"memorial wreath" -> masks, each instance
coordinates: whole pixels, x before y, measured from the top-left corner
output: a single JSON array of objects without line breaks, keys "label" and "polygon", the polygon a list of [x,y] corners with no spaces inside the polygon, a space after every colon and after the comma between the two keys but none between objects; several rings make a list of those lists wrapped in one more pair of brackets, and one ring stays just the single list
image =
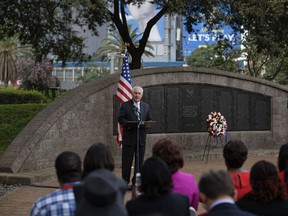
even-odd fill
[{"label": "memorial wreath", "polygon": [[222,116],[220,112],[211,112],[208,116],[207,120],[206,120],[208,131],[213,137],[217,137],[220,135],[224,135],[226,134],[227,124],[226,120],[223,115]]}]

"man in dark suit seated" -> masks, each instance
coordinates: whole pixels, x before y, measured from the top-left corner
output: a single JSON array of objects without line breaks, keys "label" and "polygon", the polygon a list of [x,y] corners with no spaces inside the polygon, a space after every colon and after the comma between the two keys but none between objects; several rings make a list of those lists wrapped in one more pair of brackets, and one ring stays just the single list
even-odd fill
[{"label": "man in dark suit seated", "polygon": [[251,216],[255,214],[253,214],[243,211],[234,204],[235,200],[237,196],[237,192],[234,187],[232,180],[228,172],[220,170],[221,171],[212,171],[212,170],[202,175],[199,182],[199,188],[201,200],[205,206],[208,212],[204,216],[218,216],[222,215],[229,216]]},{"label": "man in dark suit seated", "polygon": [[[134,154],[136,155],[135,159],[134,174],[132,181],[132,185],[136,184],[135,183],[135,172],[138,166],[136,161],[138,161],[136,152],[137,148],[137,127],[128,127],[124,125],[129,121],[135,121],[133,122],[142,121],[147,121],[151,120],[150,111],[150,106],[147,104],[141,101],[143,94],[143,88],[139,86],[135,86],[132,90],[133,99],[122,104],[119,112],[118,121],[123,127],[122,150],[122,178],[129,184],[130,180],[132,161],[133,163]],[[138,172],[140,172],[144,157],[146,141],[146,129],[142,125],[139,129],[139,168]]]}]

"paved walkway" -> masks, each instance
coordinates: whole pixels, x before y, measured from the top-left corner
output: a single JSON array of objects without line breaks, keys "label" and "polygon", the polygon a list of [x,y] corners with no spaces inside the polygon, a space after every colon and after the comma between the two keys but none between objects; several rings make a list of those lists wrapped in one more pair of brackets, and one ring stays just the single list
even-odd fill
[{"label": "paved walkway", "polygon": [[[0,216],[25,216],[29,215],[30,208],[37,198],[51,192],[56,189],[52,188],[39,187],[31,186],[23,186],[0,198]],[[210,159],[207,164],[203,161],[199,160],[190,161],[185,163],[184,171],[191,173],[195,176],[196,180],[198,181],[202,173],[203,173],[211,169],[219,170],[220,169],[225,169],[225,165],[222,158],[218,158],[214,159]],[[274,151],[274,153],[260,156],[248,156],[248,160],[246,162],[244,167],[248,169],[257,161],[265,159],[271,161],[276,165],[277,161],[277,156]],[[41,183],[42,186],[50,186],[57,187],[58,184],[55,178]],[[125,201],[131,199],[131,194],[130,192],[126,194]],[[114,171],[120,177],[120,170],[119,168]],[[202,212],[203,208],[200,203],[198,212]]]}]

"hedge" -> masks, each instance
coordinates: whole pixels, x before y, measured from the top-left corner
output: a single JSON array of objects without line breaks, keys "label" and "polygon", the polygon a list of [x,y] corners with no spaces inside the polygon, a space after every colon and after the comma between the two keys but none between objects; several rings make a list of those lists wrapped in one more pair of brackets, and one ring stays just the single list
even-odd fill
[{"label": "hedge", "polygon": [[0,155],[2,155],[6,149],[13,140],[21,131],[34,116],[49,104],[15,104],[11,105],[0,105]]},{"label": "hedge", "polygon": [[0,104],[21,104],[40,103],[45,103],[47,100],[45,96],[40,92],[34,90],[28,91],[24,90],[20,90],[9,88],[0,88]]}]

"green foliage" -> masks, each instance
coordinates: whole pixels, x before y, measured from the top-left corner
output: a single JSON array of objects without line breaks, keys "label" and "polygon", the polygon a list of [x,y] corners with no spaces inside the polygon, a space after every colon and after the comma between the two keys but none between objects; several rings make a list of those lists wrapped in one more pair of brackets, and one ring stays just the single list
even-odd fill
[{"label": "green foliage", "polygon": [[21,86],[21,89],[30,90],[36,90],[43,93],[48,97],[50,88],[60,87],[60,82],[58,78],[56,76],[52,76],[52,73],[53,67],[52,63],[48,58],[44,59],[40,62],[35,62],[30,60],[20,59],[17,63],[17,71],[19,76],[19,80],[20,78],[22,82]]},{"label": "green foliage", "polygon": [[84,76],[82,76],[78,77],[77,81],[82,81],[86,83],[87,82],[93,79],[95,79],[101,77],[106,76],[108,75],[110,71],[106,68],[102,67],[98,67],[97,65],[91,65],[91,66],[84,69]]},{"label": "green foliage", "polygon": [[19,43],[18,36],[13,36],[15,37],[7,38],[9,37],[4,37],[0,42],[0,81],[3,81],[6,86],[10,80],[13,83],[15,83],[17,79],[16,60],[17,62],[18,57],[24,57],[22,58],[32,57],[32,50],[30,46],[21,46]]},{"label": "green foliage", "polygon": [[[102,0],[93,1],[87,0],[71,0],[59,1],[51,0],[35,1],[33,0],[19,1],[1,0],[0,21],[0,41],[4,35],[11,37],[17,34],[22,44],[31,44],[35,51],[34,53],[38,61],[47,56],[47,54],[52,53],[60,59],[64,61],[68,60],[78,60],[82,58],[84,43],[83,45],[84,38],[80,37],[75,27],[79,29],[85,25],[97,35],[97,27],[109,20],[109,14],[108,5],[111,5]],[[88,23],[87,19],[92,21]],[[91,3],[95,1],[95,5]]]},{"label": "green foliage", "polygon": [[41,103],[46,102],[47,99],[46,98],[43,94],[39,92],[34,90],[30,91],[18,90],[10,88],[1,88],[0,91],[0,104],[20,104],[37,103]]},{"label": "green foliage", "polygon": [[189,66],[196,67],[202,67],[213,68],[222,70],[238,72],[240,70],[238,62],[235,59],[239,57],[239,52],[236,50],[231,49],[228,47],[220,47],[216,44],[212,44],[214,45],[206,45],[206,47],[202,47],[198,48],[189,56],[187,56],[187,63]]},{"label": "green foliage", "polygon": [[[107,39],[106,37],[103,41],[103,45],[97,50],[96,54],[100,56],[104,56],[107,58],[106,59],[110,60],[111,53],[118,54],[118,55],[125,52],[125,46],[126,46],[125,42],[121,37],[120,33],[114,29],[112,32],[111,30],[109,34]],[[142,34],[137,34],[138,28],[132,29],[132,24],[128,25],[128,31],[132,41],[137,48],[139,45],[139,40]],[[154,56],[153,53],[148,50],[155,50],[149,42],[147,42],[145,49],[143,54],[147,56]]]},{"label": "green foliage", "polygon": [[0,138],[1,136],[0,143],[0,155],[4,153],[4,152],[8,146],[18,134],[27,124],[34,116],[44,108],[48,104],[32,104],[10,105],[2,105],[1,103],[0,108]]}]

